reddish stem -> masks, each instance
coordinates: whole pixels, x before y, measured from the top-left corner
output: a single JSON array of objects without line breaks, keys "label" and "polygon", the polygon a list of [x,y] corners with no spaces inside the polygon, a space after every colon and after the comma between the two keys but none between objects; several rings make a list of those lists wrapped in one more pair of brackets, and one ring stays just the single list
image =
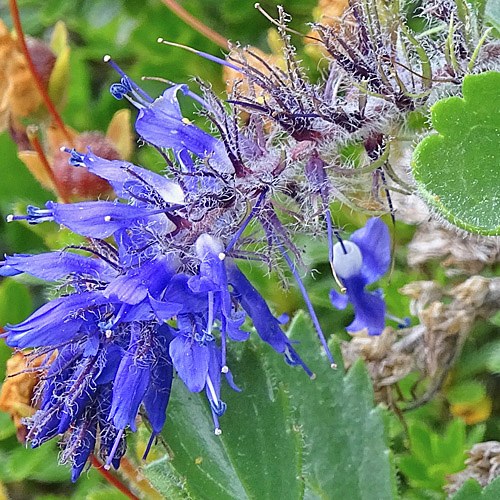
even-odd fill
[{"label": "reddish stem", "polygon": [[99,460],[94,456],[92,456],[92,464],[101,475],[102,475],[105,480],[115,487],[130,499],[133,500],[141,500],[137,496],[132,493],[123,483],[107,470],[103,466]]},{"label": "reddish stem", "polygon": [[43,165],[53,184],[55,189],[58,196],[65,204],[70,202],[62,190],[58,180],[55,175],[48,161],[38,138],[37,133],[37,129],[34,127],[28,127],[27,133],[29,140],[35,151],[38,155]]},{"label": "reddish stem", "polygon": [[16,0],[9,0],[9,5],[14,27],[23,53],[25,57],[33,79],[49,112],[57,125],[65,135],[70,144],[72,144],[72,139],[66,128],[62,119],[57,111],[44,86],[40,76],[37,71],[29,52],[25,39],[18,8]]},{"label": "reddish stem", "polygon": [[207,26],[202,22],[188,12],[174,0],[162,0],[162,2],[180,18],[190,26],[203,35],[224,49],[230,48],[228,40]]}]

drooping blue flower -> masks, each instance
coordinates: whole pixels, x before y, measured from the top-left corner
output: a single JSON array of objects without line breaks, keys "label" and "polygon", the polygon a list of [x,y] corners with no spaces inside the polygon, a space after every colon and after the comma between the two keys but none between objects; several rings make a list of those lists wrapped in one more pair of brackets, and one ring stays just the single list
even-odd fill
[{"label": "drooping blue flower", "polygon": [[385,318],[386,304],[379,291],[371,292],[366,291],[365,287],[381,278],[388,270],[390,263],[390,237],[388,229],[384,222],[377,218],[371,218],[363,228],[356,230],[348,241],[336,243],[333,249],[333,261],[334,269],[346,288],[345,294],[340,294],[333,289],[330,293],[330,298],[333,305],[339,309],[344,309],[349,302],[353,305],[355,316],[354,320],[346,329],[350,332],[358,332],[364,330],[370,335],[380,335],[385,325]]}]

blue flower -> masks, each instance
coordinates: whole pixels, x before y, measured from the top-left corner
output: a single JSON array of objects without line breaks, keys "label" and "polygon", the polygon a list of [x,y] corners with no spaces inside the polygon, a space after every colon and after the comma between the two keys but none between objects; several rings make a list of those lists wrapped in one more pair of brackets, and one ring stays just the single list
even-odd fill
[{"label": "blue flower", "polygon": [[367,292],[365,287],[381,278],[388,270],[390,263],[390,236],[387,227],[383,221],[377,218],[373,218],[367,221],[366,226],[354,232],[349,241],[337,242],[333,249],[334,253],[333,260],[334,269],[346,288],[346,292],[343,296],[334,290],[330,291],[330,298],[333,305],[339,309],[344,309],[349,302],[353,305],[355,316],[354,320],[346,329],[350,332],[358,332],[364,330],[370,335],[380,335],[384,329],[386,304],[379,291]]},{"label": "blue flower", "polygon": [[[220,433],[219,419],[227,407],[220,397],[223,378],[233,390],[239,391],[227,363],[227,341],[246,341],[251,334],[241,328],[249,316],[259,337],[293,365],[301,366],[309,376],[313,377],[264,299],[237,266],[235,258],[267,260],[267,254],[246,250],[243,233],[253,220],[259,223],[268,246],[277,248],[297,281],[331,365],[336,366],[299,273],[300,254],[269,199],[278,188],[289,194],[288,162],[272,143],[263,143],[261,126],[238,128],[238,120],[207,90],[206,101],[192,94],[184,84],[171,86],[157,99],[152,99],[112,63],[123,77],[111,90],[115,98],[126,96],[139,110],[135,128],[141,137],[163,154],[170,178],[124,161],[103,159],[92,153],[67,150],[70,165],[84,169],[110,182],[119,200],[104,200],[67,204],[47,202],[45,208],[28,207],[26,216],[8,218],[35,224],[51,220],[87,238],[88,244],[77,247],[88,256],[64,251],[33,255],[9,255],[0,266],[0,276],[14,276],[23,272],[44,280],[60,282],[62,293],[17,325],[6,325],[5,342],[14,348],[37,347],[35,355],[44,356],[42,397],[39,409],[27,422],[30,443],[36,447],[59,434],[64,434],[63,460],[73,463],[72,479],[76,481],[91,454],[98,454],[108,467],[118,467],[126,448],[126,432],[136,430],[136,419],[142,405],[153,432],[145,454],[163,427],[173,379],[176,374],[191,392],[204,392],[211,408],[216,434]],[[386,270],[381,223],[374,220],[343,244],[348,251],[346,258],[335,249],[334,263],[349,292],[336,302],[351,300],[355,307],[356,319],[352,326],[367,327],[371,334],[380,333],[378,315],[385,307],[381,298],[363,290]],[[212,114],[220,139],[202,130],[182,116],[177,97],[179,91],[192,98]],[[324,162],[317,156],[307,164],[305,173],[316,197],[321,195],[330,241],[333,229],[328,207],[328,185]],[[304,138],[310,129],[296,126],[300,120],[292,126]]]}]

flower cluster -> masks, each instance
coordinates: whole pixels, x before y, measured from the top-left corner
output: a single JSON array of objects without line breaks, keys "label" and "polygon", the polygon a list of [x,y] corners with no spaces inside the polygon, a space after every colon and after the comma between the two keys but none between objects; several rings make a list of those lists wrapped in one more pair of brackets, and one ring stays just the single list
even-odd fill
[{"label": "flower cluster", "polygon": [[[285,27],[286,17],[280,10],[279,28],[284,42],[287,71],[268,66],[265,74],[247,62],[258,55],[241,50],[222,63],[241,73],[247,81],[245,93],[239,92],[237,83],[229,102],[223,103],[202,83],[203,98],[184,85],[172,85],[154,100],[121,70],[108,55],[104,58],[121,76],[120,82],[111,86],[111,92],[117,99],[127,98],[138,110],[135,128],[142,140],[158,150],[165,162],[165,176],[121,160],[108,160],[88,151],[67,150],[69,163],[110,183],[118,199],[63,204],[49,201],[44,208],[28,207],[27,216],[10,216],[9,220],[25,220],[32,225],[51,220],[86,238],[86,244],[40,255],[12,255],[0,264],[1,277],[25,273],[49,281],[62,281],[60,296],[45,304],[19,325],[7,325],[4,335],[9,346],[20,349],[33,346],[43,374],[38,411],[27,422],[31,445],[36,447],[59,434],[65,434],[62,461],[71,461],[75,481],[94,452],[107,464],[117,467],[126,449],[126,430],[136,431],[136,419],[142,407],[153,431],[148,449],[164,425],[174,371],[192,392],[205,392],[211,409],[216,433],[220,433],[219,418],[227,408],[220,395],[222,378],[237,391],[227,360],[227,340],[244,341],[251,335],[242,328],[248,316],[259,336],[292,365],[300,365],[309,376],[313,376],[263,298],[238,267],[237,259],[255,260],[274,265],[277,259],[284,261],[297,282],[330,365],[336,366],[298,270],[303,266],[301,254],[278,210],[303,222],[302,232],[324,225],[328,238],[330,263],[346,290],[345,296],[332,291],[330,298],[338,309],[352,302],[356,317],[347,330],[379,335],[385,326],[385,304],[380,292],[367,292],[364,287],[380,278],[390,266],[389,230],[379,218],[373,218],[348,241],[341,238],[330,213],[330,202],[335,198],[351,206],[355,169],[336,167],[331,147],[353,139],[363,144],[370,164],[358,170],[370,176],[368,199],[381,212],[393,211],[385,174],[398,178],[388,165],[388,131],[398,112],[413,110],[426,99],[433,75],[421,50],[409,58],[420,59],[422,78],[416,79],[413,71],[394,71],[397,37],[387,36],[398,23],[385,28],[373,22],[373,13],[353,7],[355,29],[343,37],[333,29],[318,24],[315,28],[334,63],[326,82],[311,85],[299,70]],[[195,100],[216,131],[208,133],[182,115],[178,95]],[[237,114],[239,107],[249,112],[244,127]],[[420,47],[409,32],[401,32],[411,44]],[[344,88],[342,80],[350,79],[351,86]],[[251,224],[256,232],[245,232]]]}]

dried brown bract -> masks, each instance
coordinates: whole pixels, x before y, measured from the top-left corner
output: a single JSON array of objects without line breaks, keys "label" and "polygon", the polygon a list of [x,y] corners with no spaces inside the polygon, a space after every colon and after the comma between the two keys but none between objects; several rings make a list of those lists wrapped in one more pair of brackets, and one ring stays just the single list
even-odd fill
[{"label": "dried brown bract", "polygon": [[16,427],[17,431],[17,437],[20,442],[24,442],[26,437],[27,431],[25,426],[22,422],[23,418],[32,416],[36,410],[32,405],[35,388],[39,381],[40,377],[40,371],[34,370],[42,365],[45,361],[45,356],[36,357],[32,360],[28,360],[28,353],[16,352],[7,362],[7,368],[6,372],[7,378],[1,387],[0,398],[0,411],[8,412]]},{"label": "dried brown bract", "polygon": [[390,327],[386,327],[380,336],[356,336],[349,342],[342,342],[341,347],[345,367],[347,371],[360,356],[364,361],[373,384],[375,395],[375,401],[379,403],[383,402],[392,407],[394,403],[392,386],[405,377],[415,369],[414,361],[411,355],[403,352],[398,352],[394,348],[398,335],[397,331]]},{"label": "dried brown bract", "polygon": [[467,453],[470,457],[465,462],[468,468],[455,474],[447,476],[449,484],[444,487],[450,498],[455,494],[468,479],[475,479],[483,488],[500,475],[500,442],[496,441],[489,441],[476,444]]},{"label": "dried brown bract", "polygon": [[442,265],[448,268],[448,274],[452,274],[458,270],[471,274],[476,274],[480,272],[487,266],[500,262],[500,239],[496,237],[486,237],[478,235],[468,234],[466,236],[459,234],[454,229],[447,229],[435,223],[420,225],[408,247],[408,264],[412,267],[417,267],[432,259],[444,259]]},{"label": "dried brown bract", "polygon": [[[500,278],[486,278],[479,276],[474,276],[448,291],[433,281],[420,281],[407,284],[400,292],[411,297],[411,313],[419,318],[421,324],[397,331],[388,326],[379,337],[355,336],[351,342],[343,342],[341,347],[347,370],[359,356],[364,360],[373,383],[376,401],[385,403],[394,408],[396,402],[393,389],[397,389],[397,383],[411,372],[420,372],[420,382],[425,378],[431,381],[425,394],[409,404],[405,409],[410,410],[428,402],[440,389],[453,363],[461,351],[463,344],[472,328],[477,321],[491,317],[498,311],[500,302]],[[443,303],[443,298],[451,298],[450,303]]]}]

